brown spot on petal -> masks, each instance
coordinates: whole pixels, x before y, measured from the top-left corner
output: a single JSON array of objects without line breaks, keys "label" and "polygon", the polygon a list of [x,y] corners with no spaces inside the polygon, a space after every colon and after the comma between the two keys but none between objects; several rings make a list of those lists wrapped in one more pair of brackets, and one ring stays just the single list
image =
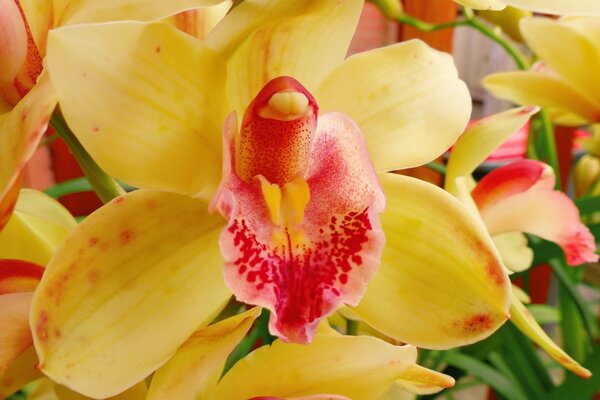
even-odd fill
[{"label": "brown spot on petal", "polygon": [[36,330],[38,337],[40,341],[44,342],[47,340],[48,336],[47,331],[47,327],[48,317],[47,312],[43,311],[42,311],[39,318],[38,322],[36,326]]},{"label": "brown spot on petal", "polygon": [[159,54],[161,51],[161,46],[157,46],[155,49],[155,53]]},{"label": "brown spot on petal", "polygon": [[134,236],[133,230],[127,229],[123,231],[122,231],[119,236],[120,241],[122,244],[126,244],[131,242]]},{"label": "brown spot on petal", "polygon": [[99,240],[97,237],[94,237],[90,238],[89,242],[89,246],[92,247],[96,246]]},{"label": "brown spot on petal", "polygon": [[493,325],[493,321],[489,314],[477,314],[465,320],[462,326],[465,331],[472,332],[476,332],[485,330],[489,330]]}]

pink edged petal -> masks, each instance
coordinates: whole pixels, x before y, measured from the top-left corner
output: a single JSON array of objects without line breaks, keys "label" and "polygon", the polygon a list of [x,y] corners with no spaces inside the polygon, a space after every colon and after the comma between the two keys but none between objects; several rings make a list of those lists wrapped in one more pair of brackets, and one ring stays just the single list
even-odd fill
[{"label": "pink edged petal", "polygon": [[448,161],[445,179],[445,189],[456,196],[458,191],[456,179],[462,176],[469,178],[478,166],[482,163],[504,142],[512,135],[524,126],[532,115],[540,110],[537,106],[515,108],[479,120],[468,127],[459,138],[453,148]]},{"label": "pink edged petal", "polygon": [[[359,128],[347,117],[336,112],[319,116],[309,155],[298,154],[295,142],[310,143],[310,129],[303,124],[292,124],[284,134],[288,135],[288,143],[278,150],[295,166],[283,175],[278,171],[252,169],[252,174],[262,173],[250,181],[244,180],[233,171],[247,171],[248,161],[241,165],[230,156],[236,153],[233,137],[235,118],[230,118],[225,130],[225,160],[231,160],[231,165],[224,165],[224,179],[214,204],[229,221],[227,229],[221,234],[220,245],[226,261],[225,272],[226,282],[240,301],[262,306],[272,311],[270,331],[287,341],[305,343],[311,341],[320,320],[333,312],[344,303],[356,305],[362,296],[371,277],[375,274],[384,240],[378,221],[378,214],[383,210],[384,200],[375,172],[370,162]],[[247,139],[239,146],[244,150],[249,143],[253,144],[246,152],[268,142],[273,137],[259,133],[253,136],[254,142]],[[294,172],[304,176],[285,182]],[[249,125],[244,124],[241,137],[245,137]],[[265,175],[277,182],[272,184]]]},{"label": "pink edged petal", "polygon": [[476,187],[472,190],[471,194],[479,209],[483,209],[511,196],[534,188],[537,189],[554,190],[555,178],[552,168],[546,164],[533,160],[519,160],[493,170],[477,183]]},{"label": "pink edged petal", "polygon": [[[43,74],[39,79],[37,83],[29,93],[10,111],[0,116],[0,166],[0,210],[5,208],[4,201],[16,190],[15,185],[23,168],[33,153],[46,129],[57,100],[47,75]],[[0,215],[0,220],[6,219],[6,212],[4,216]]]},{"label": "pink edged petal", "polygon": [[231,11],[215,28],[207,38],[207,44],[219,52],[227,61],[227,71],[228,75],[227,92],[235,110],[241,113],[264,85],[276,76],[289,75],[297,79],[310,90],[314,90],[327,74],[343,61],[361,13],[363,2],[358,0],[324,1],[320,0],[302,1],[260,0],[245,0]]},{"label": "pink edged petal", "polygon": [[22,66],[25,61],[27,52],[27,33],[17,3],[13,0],[0,0],[0,59],[2,62],[0,65],[0,97],[2,97],[2,87],[7,83],[12,81],[21,69]]},{"label": "pink edged petal", "polygon": [[209,216],[204,202],[184,196],[161,192],[138,190],[117,198],[87,217],[72,233],[57,251],[46,269],[32,303],[30,321],[42,371],[56,382],[88,396],[96,398],[110,397],[134,385],[166,362],[194,331],[208,324],[219,312],[231,296],[222,279],[222,261],[217,243],[223,224],[222,218]]},{"label": "pink edged petal", "polygon": [[31,292],[5,294],[0,296],[0,325],[3,329],[0,329],[0,377],[4,374],[19,355],[25,351],[32,343],[31,333],[29,327],[29,309],[31,302],[32,296]]},{"label": "pink edged petal", "polygon": [[588,228],[581,223],[578,210],[569,197],[560,192],[552,190],[554,178],[550,169],[545,164],[530,160],[522,160],[494,170],[480,181],[472,193],[484,222],[492,236],[502,233],[517,231],[531,233],[558,244],[565,253],[568,264],[573,265],[597,261],[598,257],[595,253],[595,240]]},{"label": "pink edged petal", "polygon": [[[38,363],[38,359],[34,346],[29,346],[26,350],[21,353],[11,364],[4,374],[0,374],[0,398],[7,398],[12,394],[23,387],[28,383],[42,377],[42,373],[36,367]],[[30,394],[29,399],[33,399]]]},{"label": "pink edged petal", "polygon": [[42,266],[29,262],[21,260],[9,259],[0,259],[0,295],[11,293],[16,293],[34,291],[43,275],[44,269]]},{"label": "pink edged petal", "polygon": [[384,334],[399,341],[427,348],[445,349],[476,342],[490,335],[507,320],[510,301],[510,284],[497,252],[481,220],[450,194],[435,186],[417,179],[393,174],[381,174],[380,178],[386,194],[386,210],[380,217],[386,237],[386,243],[379,271],[371,282],[364,297],[354,311],[363,321]]}]

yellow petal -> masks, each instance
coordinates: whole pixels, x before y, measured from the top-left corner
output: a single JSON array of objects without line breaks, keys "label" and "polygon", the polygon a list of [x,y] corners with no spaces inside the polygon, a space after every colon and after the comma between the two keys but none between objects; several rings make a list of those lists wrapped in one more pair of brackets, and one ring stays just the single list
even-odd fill
[{"label": "yellow petal", "polygon": [[414,364],[402,373],[399,379],[395,381],[395,386],[398,386],[405,390],[418,394],[423,395],[436,393],[447,388],[453,387],[455,382],[453,378],[444,374]]},{"label": "yellow petal", "polygon": [[492,74],[484,78],[482,82],[485,88],[495,96],[522,105],[537,105],[550,108],[550,111],[556,111],[572,113],[588,121],[600,121],[600,106],[596,101],[580,91],[560,77],[529,71],[517,71]]},{"label": "yellow petal", "polygon": [[200,9],[189,10],[179,13],[168,18],[162,21],[172,24],[180,30],[189,34],[203,41],[207,36],[223,17],[227,14],[231,7],[233,2],[232,0],[225,0],[220,4]]},{"label": "yellow petal", "polygon": [[108,397],[121,392],[142,379],[163,364],[194,331],[212,320],[231,296],[222,279],[222,261],[217,244],[220,231],[224,225],[220,217],[210,217],[203,202],[175,194],[140,190],[117,198],[85,219],[59,249],[48,266],[33,301],[30,321],[43,372],[58,383],[91,397]]},{"label": "yellow petal", "polygon": [[8,258],[26,260],[40,265],[45,266],[54,252],[77,224],[76,220],[71,215],[60,203],[41,192],[29,189],[22,189],[13,214],[7,225],[0,233],[0,258]]},{"label": "yellow petal", "polygon": [[186,194],[195,194],[203,191],[208,198],[218,183],[221,163],[221,130],[227,108],[225,98],[225,65],[214,52],[193,38],[168,25],[130,22],[69,27],[53,31],[49,37],[47,61],[52,80],[61,101],[61,108],[69,125],[87,150],[108,173],[138,187],[161,189]]},{"label": "yellow petal", "polygon": [[0,325],[2,328],[0,331],[0,377],[4,374],[21,353],[31,346],[32,341],[28,321],[28,314],[32,296],[32,292],[7,294],[0,296]]},{"label": "yellow petal", "polygon": [[214,5],[224,0],[171,0],[167,1],[161,0],[106,0],[102,1],[88,0],[54,0],[55,14],[55,25],[76,24],[100,22],[134,20],[149,21],[161,19],[185,10]]},{"label": "yellow petal", "polygon": [[0,202],[3,202],[7,194],[14,184],[27,161],[31,157],[47,127],[48,122],[56,104],[56,98],[47,75],[43,74],[30,92],[9,112],[0,115],[0,164]]},{"label": "yellow petal", "polygon": [[448,162],[445,180],[445,189],[453,194],[457,195],[456,178],[463,176],[470,177],[474,170],[497,148],[524,125],[535,112],[539,109],[535,107],[522,107],[496,114],[480,120],[471,126],[461,135],[453,149]]},{"label": "yellow petal", "polygon": [[217,374],[217,381],[222,372],[225,361],[231,352],[246,334],[262,310],[259,308],[254,308],[246,312],[227,319],[196,332],[181,346],[170,360],[154,374],[148,397],[148,400],[157,399],[184,399],[211,398],[206,395],[206,390],[213,390],[208,386],[210,378]]},{"label": "yellow petal", "polygon": [[596,37],[592,40],[577,30],[556,20],[547,18],[525,18],[520,22],[521,31],[528,45],[540,59],[544,61],[548,66],[576,88],[582,93],[586,94],[598,104],[600,103],[600,77],[597,72],[600,68],[600,38]]},{"label": "yellow petal", "polygon": [[585,378],[591,376],[591,372],[580,365],[561,349],[543,330],[535,320],[531,314],[521,302],[516,295],[512,295],[512,303],[510,311],[511,315],[511,320],[522,332],[543,349],[554,359],[566,368],[578,375]]},{"label": "yellow petal", "polygon": [[[105,400],[145,400],[148,390],[146,385],[144,381],[138,383],[134,386],[127,390],[115,396],[111,397]],[[80,394],[60,385],[55,385],[54,390],[59,400],[92,400],[91,398]]]},{"label": "yellow petal", "polygon": [[380,176],[387,198],[386,210],[382,215],[382,225],[387,239],[379,272],[370,284],[362,301],[354,310],[364,321],[383,333],[398,340],[427,348],[449,348],[474,342],[489,336],[508,318],[508,309],[510,302],[510,285],[496,251],[483,224],[448,193],[428,183],[413,178],[397,175],[385,174]]},{"label": "yellow petal", "polygon": [[307,2],[270,0],[266,1],[246,0],[234,9],[211,33],[206,42],[228,59],[228,78],[227,89],[235,109],[241,117],[246,107],[265,84],[275,77],[285,75],[291,76],[300,81],[310,91],[314,90],[322,79],[338,64],[344,59],[362,8],[362,1],[354,0],[328,1],[311,1]]},{"label": "yellow petal", "polygon": [[17,357],[11,364],[4,374],[0,374],[0,398],[7,398],[12,394],[30,382],[42,377],[41,373],[35,366],[37,365],[38,361],[37,355],[33,346],[30,346]]},{"label": "yellow petal", "polygon": [[52,381],[44,376],[43,378],[38,381],[33,389],[28,395],[28,400],[59,400],[53,388],[57,385]]},{"label": "yellow petal", "polygon": [[454,0],[458,3],[464,6],[476,9],[493,10],[500,10],[505,9],[506,5],[504,1],[492,0]]},{"label": "yellow petal", "polygon": [[273,345],[260,348],[238,362],[223,378],[217,387],[214,400],[248,399],[258,396],[278,397],[282,398],[307,396],[321,394],[332,394],[345,396],[355,400],[367,400],[376,399],[384,395],[399,376],[416,361],[416,349],[411,346],[395,346],[375,338],[364,336],[349,336],[317,335],[312,343],[307,345],[289,344],[277,340]]},{"label": "yellow petal", "polygon": [[600,15],[600,3],[595,0],[502,0],[505,4],[520,8],[542,13],[566,15]]},{"label": "yellow petal", "polygon": [[468,122],[471,110],[471,99],[465,83],[458,79],[456,69],[450,56],[432,49],[420,41],[411,41],[355,55],[349,58],[329,75],[314,94],[322,111],[340,111],[350,116],[359,126],[364,135],[372,159],[377,170],[382,171],[418,166],[435,158],[445,151],[453,144]]},{"label": "yellow petal", "polygon": [[514,272],[520,272],[529,268],[533,260],[533,250],[527,246],[528,242],[524,234],[520,232],[508,232],[502,234],[496,235],[492,238],[502,258],[503,263],[505,267]]}]

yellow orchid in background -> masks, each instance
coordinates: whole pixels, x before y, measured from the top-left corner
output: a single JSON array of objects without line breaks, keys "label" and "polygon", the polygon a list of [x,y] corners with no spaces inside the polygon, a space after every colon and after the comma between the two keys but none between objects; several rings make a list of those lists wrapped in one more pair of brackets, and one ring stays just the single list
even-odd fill
[{"label": "yellow orchid in background", "polygon": [[29,326],[29,308],[34,291],[44,271],[44,267],[52,254],[72,229],[76,226],[76,222],[66,209],[53,199],[43,193],[27,189],[22,189],[15,206],[14,212],[0,235],[0,327],[0,399],[7,396],[42,374],[33,366],[37,364],[37,356],[32,345],[32,338]]},{"label": "yellow orchid in background", "polygon": [[483,81],[483,85],[495,96],[523,105],[537,105],[547,108],[552,118],[557,124],[573,126],[600,122],[600,81],[597,72],[600,67],[600,17],[573,17],[556,20],[538,17],[526,18],[521,21],[521,31],[527,44],[539,58],[540,62],[529,71],[502,72],[487,76]]},{"label": "yellow orchid in background", "polygon": [[[91,397],[107,397],[123,391],[162,366],[193,333],[213,320],[234,292],[239,299],[271,310],[270,330],[286,341],[313,342],[319,321],[345,303],[354,306],[354,312],[368,324],[396,340],[430,348],[447,348],[477,341],[489,335],[508,318],[509,281],[485,229],[449,194],[424,182],[386,172],[427,163],[447,149],[468,122],[471,99],[450,58],[415,40],[343,59],[362,9],[363,1],[245,1],[232,10],[209,35],[205,44],[165,24],[129,22],[73,26],[52,31],[48,41],[48,69],[66,121],[92,156],[110,174],[143,189],[119,197],[85,219],[52,260],[33,301],[31,321],[41,369],[56,382]],[[223,216],[208,214],[209,201]]]},{"label": "yellow orchid in background", "polygon": [[32,155],[46,129],[57,102],[56,96],[46,74],[42,74],[43,62],[46,55],[46,43],[48,31],[52,28],[66,25],[118,20],[157,20],[187,9],[213,5],[222,2],[218,0],[133,1],[129,0],[114,0],[98,2],[91,0],[74,1],[70,0],[0,0],[0,181],[0,229],[9,220],[20,185],[20,175],[26,163]]},{"label": "yellow orchid in background", "polygon": [[564,15],[600,15],[600,4],[595,0],[454,0],[458,3],[464,6],[484,10],[503,10],[507,6],[528,10],[541,13]]},{"label": "yellow orchid in background", "polygon": [[[499,146],[526,123],[530,116],[539,111],[535,106],[513,109],[481,120],[469,128],[458,140],[449,159],[445,187],[468,206],[474,214],[479,215],[502,255],[505,266],[513,271],[522,271],[530,267],[534,255],[522,232],[530,233],[558,244],[564,252],[569,266],[598,261],[594,237],[586,226],[581,223],[578,210],[570,198],[563,193],[554,189],[555,177],[551,167],[534,160],[517,161],[495,169],[474,185],[471,179],[472,172]],[[591,372],[582,367],[551,340],[533,318],[517,296],[513,294],[511,309],[511,321],[526,335],[539,345],[552,357],[566,368],[583,377],[589,377]]]}]

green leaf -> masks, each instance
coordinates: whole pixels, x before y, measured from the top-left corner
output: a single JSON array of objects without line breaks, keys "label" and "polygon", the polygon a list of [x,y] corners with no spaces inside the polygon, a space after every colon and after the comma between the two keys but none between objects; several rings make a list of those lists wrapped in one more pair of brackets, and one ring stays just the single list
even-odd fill
[{"label": "green leaf", "polygon": [[461,353],[457,351],[448,351],[445,356],[445,360],[448,364],[466,371],[491,387],[500,394],[511,400],[530,400],[523,392],[513,385],[511,381],[502,374],[487,364],[477,359]]},{"label": "green leaf", "polygon": [[600,211],[600,196],[595,197],[585,197],[574,200],[575,205],[577,206],[581,215],[584,216]]},{"label": "green leaf", "polygon": [[593,353],[586,361],[584,365],[587,368],[592,372],[592,376],[587,379],[583,379],[573,374],[568,374],[564,382],[548,394],[546,400],[561,400],[584,399],[592,399],[595,394],[600,390],[600,345],[596,344],[593,349]]},{"label": "green leaf", "polygon": [[546,324],[556,323],[560,322],[560,314],[558,310],[554,307],[544,304],[534,304],[532,305],[528,305],[527,308],[533,316],[536,321],[541,325]]}]

